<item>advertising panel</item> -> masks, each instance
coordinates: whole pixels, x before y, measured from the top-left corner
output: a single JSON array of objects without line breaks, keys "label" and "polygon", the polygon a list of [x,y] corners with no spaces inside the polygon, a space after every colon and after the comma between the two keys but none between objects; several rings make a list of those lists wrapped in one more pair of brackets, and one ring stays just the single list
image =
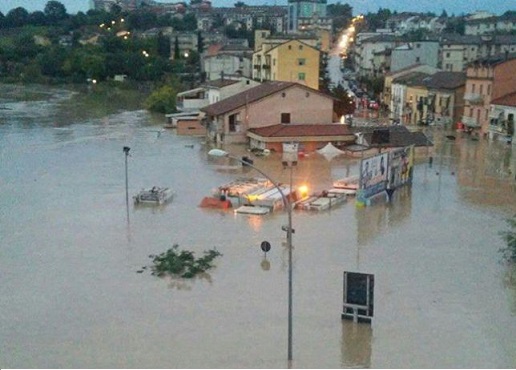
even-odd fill
[{"label": "advertising panel", "polygon": [[414,146],[410,146],[405,148],[395,149],[389,153],[388,179],[387,189],[395,189],[412,181],[413,166],[414,158]]},{"label": "advertising panel", "polygon": [[372,196],[385,190],[388,177],[388,173],[387,169],[388,163],[389,153],[381,153],[368,158],[362,159],[360,166],[360,174],[359,187],[362,191],[362,197],[367,198]]}]

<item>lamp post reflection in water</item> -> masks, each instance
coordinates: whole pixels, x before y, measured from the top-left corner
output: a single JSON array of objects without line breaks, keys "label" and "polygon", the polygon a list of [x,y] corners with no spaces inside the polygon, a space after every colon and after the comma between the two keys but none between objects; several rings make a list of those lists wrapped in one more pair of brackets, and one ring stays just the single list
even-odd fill
[{"label": "lamp post reflection in water", "polygon": [[[208,156],[219,157],[225,157],[233,159],[242,163],[242,164],[252,168],[269,180],[280,193],[288,215],[288,225],[281,228],[287,233],[288,263],[288,354],[289,368],[293,357],[292,352],[292,235],[294,231],[292,228],[292,206],[290,202],[279,185],[265,173],[248,161],[231,155],[226,151],[219,149],[213,149],[208,152]],[[292,173],[290,179],[290,189],[292,189]]]}]

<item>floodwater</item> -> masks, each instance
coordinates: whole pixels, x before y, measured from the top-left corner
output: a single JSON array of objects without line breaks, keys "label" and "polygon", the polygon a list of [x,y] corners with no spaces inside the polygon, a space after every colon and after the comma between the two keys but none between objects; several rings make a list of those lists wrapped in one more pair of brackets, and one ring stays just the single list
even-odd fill
[{"label": "floodwater", "polygon": [[[104,105],[97,110],[73,112],[76,95],[59,89],[43,89],[41,98],[27,102],[14,99],[4,87],[0,108],[0,368],[287,368],[288,261],[282,225],[286,224],[286,212],[263,216],[245,216],[226,211],[201,209],[198,204],[213,188],[244,175],[255,175],[252,170],[223,171],[220,160],[209,159],[201,139],[177,136],[174,131],[161,131],[163,120],[144,111],[108,111]],[[459,137],[448,141],[439,129],[430,130],[435,144],[432,167],[424,157],[415,167],[413,186],[396,191],[391,205],[381,201],[361,209],[352,200],[324,213],[293,212],[293,368],[515,368],[516,360],[516,283],[510,283],[508,267],[501,263],[499,250],[504,244],[499,233],[509,228],[504,220],[516,213],[516,147]],[[208,278],[188,280],[163,279],[135,271],[151,263],[148,255],[161,253],[175,244],[199,254],[216,247],[222,254]],[[371,325],[341,320],[344,270],[375,274],[375,315]],[[314,189],[328,188],[333,180],[357,173],[358,161],[341,157],[329,159],[314,153],[300,160],[293,172],[294,184],[307,183]],[[128,164],[129,197],[143,187],[157,185],[174,187],[177,197],[163,207],[126,207],[124,145],[131,148]],[[288,182],[289,174],[276,155],[255,159],[254,164],[279,181]],[[263,253],[258,246],[266,239],[273,245],[266,257],[271,269],[262,269]],[[236,155],[248,154],[242,146],[226,148]]]}]

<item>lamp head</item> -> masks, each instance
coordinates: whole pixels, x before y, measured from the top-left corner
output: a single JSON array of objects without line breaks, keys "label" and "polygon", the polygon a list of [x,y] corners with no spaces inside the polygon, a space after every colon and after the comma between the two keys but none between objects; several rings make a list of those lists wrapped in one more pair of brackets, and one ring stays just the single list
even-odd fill
[{"label": "lamp head", "polygon": [[129,153],[130,149],[130,147],[126,146],[123,147],[123,152],[127,155]]}]

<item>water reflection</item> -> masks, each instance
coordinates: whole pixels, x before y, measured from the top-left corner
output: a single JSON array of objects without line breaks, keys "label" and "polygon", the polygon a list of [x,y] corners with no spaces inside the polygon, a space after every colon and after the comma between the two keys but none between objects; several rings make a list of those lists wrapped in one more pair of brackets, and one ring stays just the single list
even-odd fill
[{"label": "water reflection", "polygon": [[411,186],[403,186],[395,191],[390,202],[383,198],[379,200],[371,206],[365,207],[356,207],[355,213],[357,229],[357,241],[358,245],[366,245],[376,238],[380,236],[386,229],[400,226],[410,217],[412,210],[412,190]]},{"label": "water reflection", "polygon": [[361,323],[357,323],[347,320],[342,320],[341,358],[341,366],[344,368],[370,368],[371,366],[373,331],[370,324]]}]

